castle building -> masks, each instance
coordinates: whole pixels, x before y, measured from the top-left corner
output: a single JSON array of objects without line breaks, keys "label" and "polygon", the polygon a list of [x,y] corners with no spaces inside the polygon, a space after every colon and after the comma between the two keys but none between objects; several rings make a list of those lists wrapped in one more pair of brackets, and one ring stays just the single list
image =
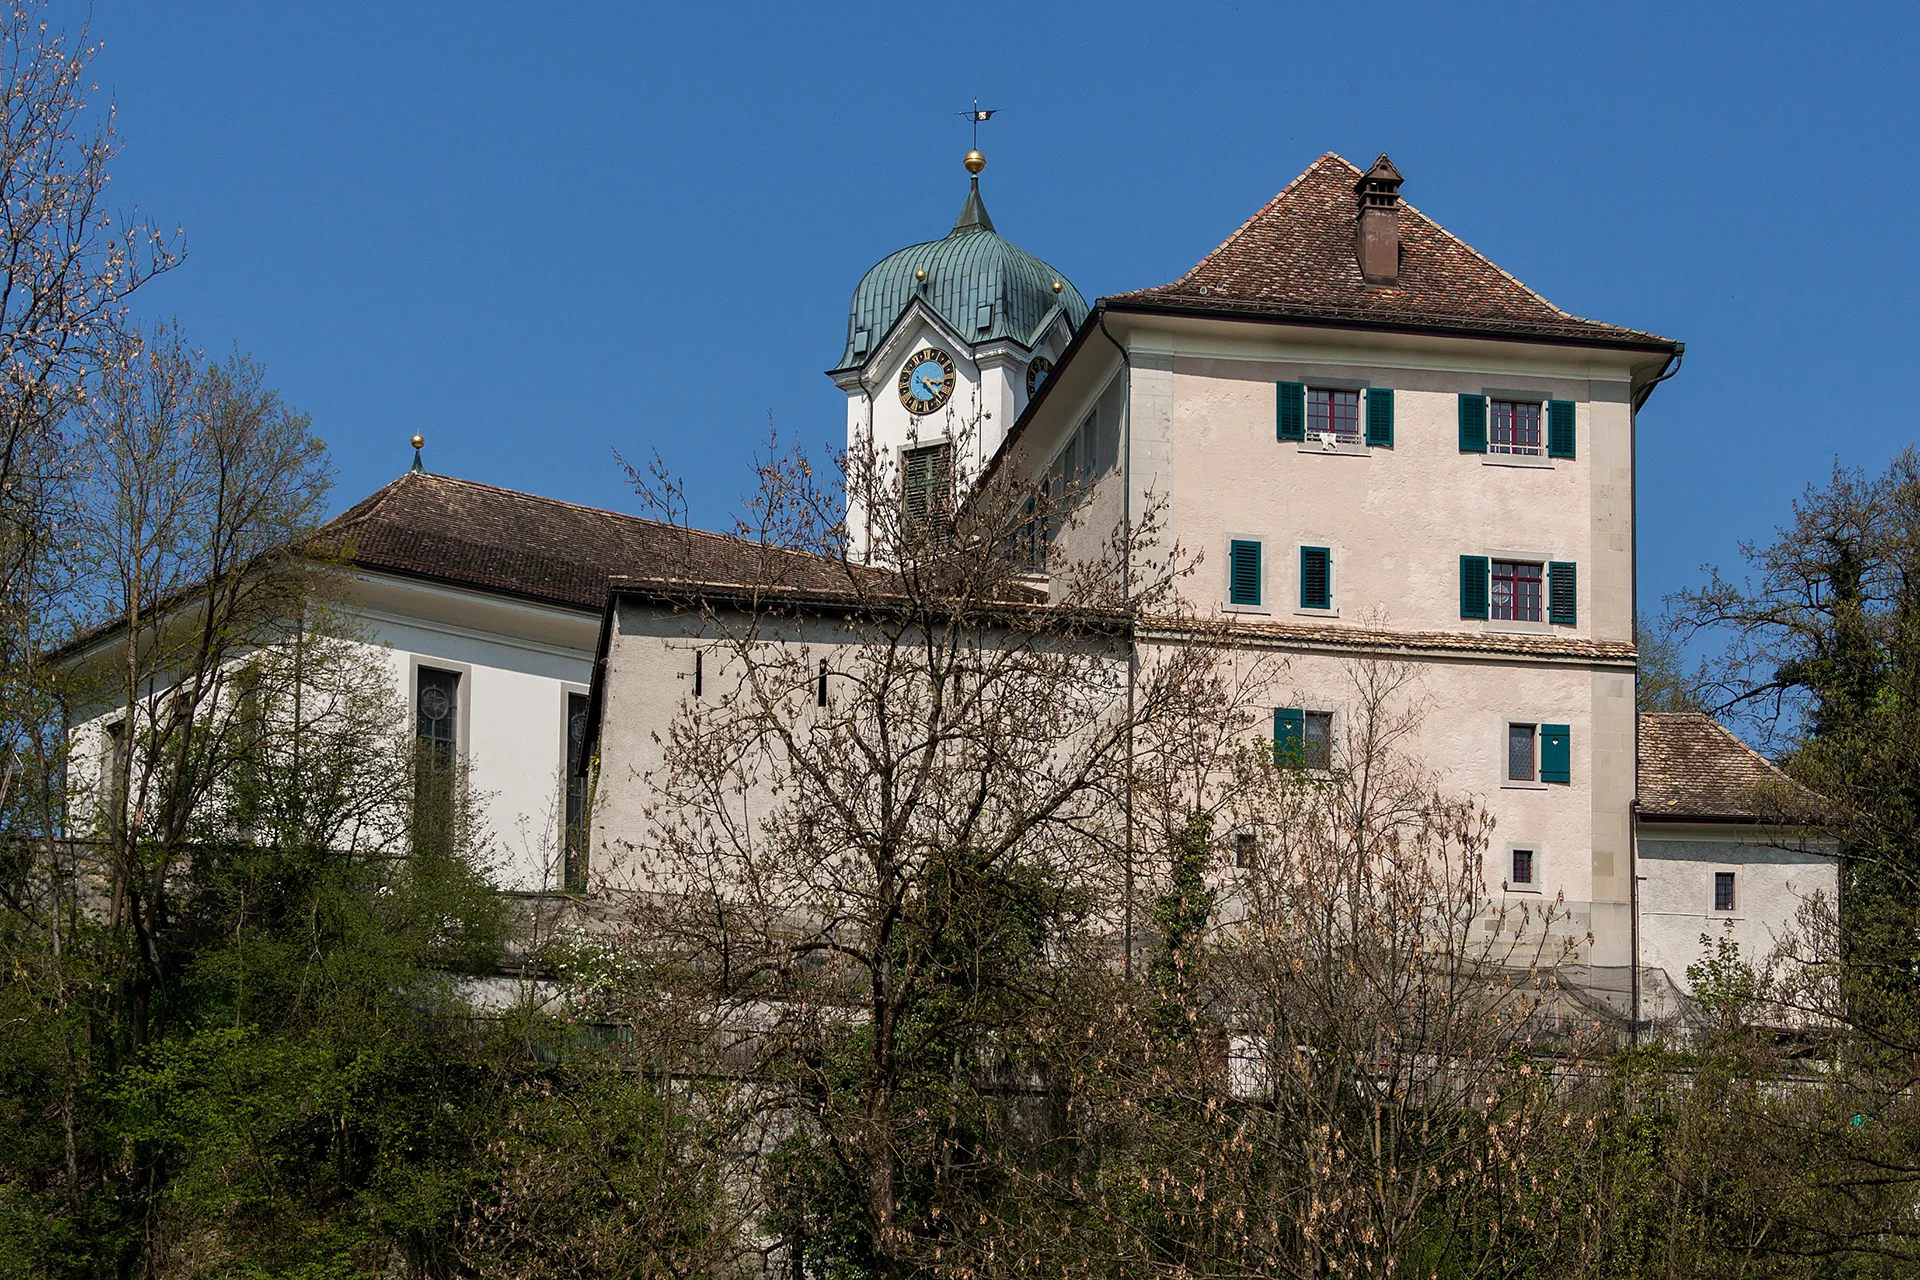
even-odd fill
[{"label": "castle building", "polygon": [[[1312,766],[1338,754],[1355,714],[1350,672],[1356,656],[1387,657],[1417,667],[1418,753],[1449,792],[1477,796],[1496,822],[1485,887],[1493,908],[1553,904],[1576,960],[1618,1012],[1640,1007],[1641,885],[1655,888],[1663,990],[1684,990],[1700,932],[1737,928],[1749,952],[1760,952],[1803,902],[1837,884],[1831,856],[1782,857],[1756,816],[1705,815],[1717,803],[1670,766],[1660,772],[1665,822],[1699,809],[1686,841],[1654,840],[1655,874],[1642,868],[1636,815],[1643,725],[1672,741],[1671,726],[1635,712],[1636,413],[1678,367],[1684,345],[1655,333],[1577,317],[1552,304],[1401,198],[1402,176],[1384,154],[1365,170],[1331,153],[1320,158],[1177,281],[1085,302],[1070,281],[994,232],[974,178],[951,234],[882,258],[853,293],[843,357],[828,373],[847,394],[849,454],[870,451],[911,502],[917,486],[967,488],[1003,467],[1037,490],[1073,495],[1077,518],[1047,525],[1047,563],[1099,554],[1152,508],[1161,514],[1158,540],[1125,539],[1142,564],[1180,549],[1200,554],[1185,604],[1222,625],[1233,647],[1281,659],[1267,701],[1274,744]],[[668,715],[680,690],[656,686],[699,640],[663,593],[615,584],[602,636],[596,696],[604,700],[594,858],[609,860],[640,812],[612,780],[644,774],[648,747],[638,722]],[[1690,741],[1713,777],[1768,766],[1724,733]]]},{"label": "castle building", "polygon": [[[1034,590],[1050,589],[1043,569],[1125,546],[1145,566],[1197,554],[1183,601],[1239,652],[1274,659],[1267,720],[1276,749],[1311,769],[1335,758],[1354,726],[1353,660],[1383,656],[1416,669],[1417,751],[1445,790],[1478,798],[1496,821],[1484,888],[1492,908],[1551,903],[1600,996],[1623,1014],[1684,993],[1707,934],[1732,935],[1750,957],[1764,953],[1810,899],[1837,893],[1836,856],[1776,821],[1790,783],[1711,720],[1635,712],[1636,413],[1679,366],[1682,343],[1563,312],[1401,198],[1402,176],[1384,154],[1364,171],[1332,153],[1321,157],[1177,281],[1087,301],[1067,278],[996,232],[982,196],[977,151],[963,208],[948,234],[884,256],[854,288],[833,381],[847,396],[847,445],[911,504],[1001,475],[1074,504],[1073,517],[1036,529]],[[372,656],[388,667],[422,744],[466,761],[498,849],[503,888],[612,894],[627,886],[652,799],[635,783],[657,764],[661,732],[703,682],[701,613],[774,583],[814,644],[846,643],[847,629],[822,622],[871,550],[862,510],[848,510],[853,565],[426,473],[417,468],[348,510],[322,532],[350,575],[353,618]],[[98,767],[126,708],[76,707],[79,770]],[[110,627],[68,648],[73,663],[111,661]],[[1152,510],[1156,537],[1120,539]],[[1130,641],[1145,652],[1180,637],[1141,634]]]}]

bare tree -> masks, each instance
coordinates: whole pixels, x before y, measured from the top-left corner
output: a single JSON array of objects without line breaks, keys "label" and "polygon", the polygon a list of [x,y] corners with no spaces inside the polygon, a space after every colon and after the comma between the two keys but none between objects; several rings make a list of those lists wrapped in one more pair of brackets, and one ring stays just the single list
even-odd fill
[{"label": "bare tree", "polygon": [[[324,596],[324,580],[305,541],[319,522],[330,477],[325,455],[305,416],[286,407],[249,359],[207,366],[172,326],[156,328],[135,359],[107,371],[87,408],[84,491],[71,529],[95,592],[92,609],[108,620],[83,650],[72,698],[99,716],[101,775],[95,796],[112,895],[111,922],[133,939],[139,966],[128,982],[135,1042],[144,1037],[152,992],[165,981],[160,940],[170,925],[169,885],[206,803],[248,750],[247,699],[237,681],[258,678],[263,668],[242,661],[302,627],[310,602]],[[305,676],[289,672],[296,690]]]},{"label": "bare tree", "polygon": [[[1053,512],[1023,485],[999,478],[957,501],[965,477],[943,469],[898,479],[869,457],[852,459],[841,487],[828,492],[791,456],[766,463],[752,524],[835,565],[828,588],[798,594],[769,583],[686,597],[704,644],[706,696],[690,701],[660,737],[657,764],[598,784],[652,795],[647,831],[629,839],[630,864],[646,889],[633,908],[633,931],[659,966],[657,976],[727,1036],[729,1064],[770,1135],[745,1190],[762,1206],[763,1243],[808,1271],[846,1264],[891,1277],[935,1263],[1003,1176],[1004,1098],[1029,1088],[1028,1036],[1074,967],[1120,963],[1127,926],[1134,752],[1142,737],[1202,741],[1198,714],[1220,711],[1217,649],[1197,643],[1145,664],[1136,660],[1134,623],[1147,616],[1183,619],[1177,554],[1147,571],[1128,568],[1127,543],[1142,527],[1116,532],[1103,551],[1036,587],[1015,547]],[[873,565],[856,564],[843,527],[825,518],[850,488]]]},{"label": "bare tree", "polygon": [[1563,1205],[1549,1211],[1548,1129],[1576,1118],[1555,1079],[1573,1068],[1579,1041],[1560,1026],[1550,969],[1578,946],[1557,903],[1510,909],[1491,896],[1483,860],[1492,821],[1471,798],[1445,796],[1411,750],[1420,710],[1415,669],[1379,658],[1352,663],[1350,732],[1322,767],[1263,746],[1241,749],[1211,811],[1195,813],[1175,841],[1174,873],[1153,913],[1155,954],[1141,991],[1089,974],[1090,988],[1048,1036],[1062,1122],[1022,1172],[1027,1188],[974,1247],[1051,1274],[1290,1276],[1501,1273],[1506,1239],[1559,1229]]}]

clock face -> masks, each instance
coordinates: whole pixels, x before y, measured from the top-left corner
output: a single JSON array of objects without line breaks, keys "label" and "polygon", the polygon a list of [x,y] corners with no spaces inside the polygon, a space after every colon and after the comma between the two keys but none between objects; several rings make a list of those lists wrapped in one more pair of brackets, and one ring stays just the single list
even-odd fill
[{"label": "clock face", "polygon": [[952,357],[944,351],[930,347],[919,350],[908,359],[900,374],[898,388],[901,403],[911,413],[917,416],[933,413],[945,405],[952,395],[956,380],[955,366]]},{"label": "clock face", "polygon": [[1050,375],[1053,367],[1050,361],[1044,357],[1035,357],[1028,366],[1026,378],[1027,389],[1029,397],[1033,396]]}]

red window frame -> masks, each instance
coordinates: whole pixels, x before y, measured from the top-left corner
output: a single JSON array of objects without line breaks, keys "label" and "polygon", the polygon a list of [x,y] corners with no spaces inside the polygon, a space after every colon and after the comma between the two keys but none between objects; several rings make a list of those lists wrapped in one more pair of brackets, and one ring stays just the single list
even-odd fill
[{"label": "red window frame", "polygon": [[1540,622],[1543,615],[1544,566],[1538,563],[1493,560],[1490,569],[1491,587],[1489,601],[1489,616],[1496,620]]},{"label": "red window frame", "polygon": [[1536,456],[1542,453],[1542,406],[1536,402],[1495,400],[1490,404],[1489,447],[1493,452]]},{"label": "red window frame", "polygon": [[1322,433],[1331,432],[1342,442],[1351,443],[1360,440],[1359,392],[1355,390],[1309,387],[1307,394],[1307,432],[1310,439],[1318,439]]}]

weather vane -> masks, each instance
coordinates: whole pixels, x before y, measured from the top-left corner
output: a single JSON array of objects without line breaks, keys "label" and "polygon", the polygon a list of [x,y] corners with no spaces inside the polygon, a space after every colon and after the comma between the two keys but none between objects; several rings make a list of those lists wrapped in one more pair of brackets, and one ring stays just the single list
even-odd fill
[{"label": "weather vane", "polygon": [[956,114],[969,119],[972,126],[972,148],[974,152],[978,150],[978,124],[987,121],[995,114],[997,109],[980,109],[977,97],[973,101],[972,109],[958,112]]}]

